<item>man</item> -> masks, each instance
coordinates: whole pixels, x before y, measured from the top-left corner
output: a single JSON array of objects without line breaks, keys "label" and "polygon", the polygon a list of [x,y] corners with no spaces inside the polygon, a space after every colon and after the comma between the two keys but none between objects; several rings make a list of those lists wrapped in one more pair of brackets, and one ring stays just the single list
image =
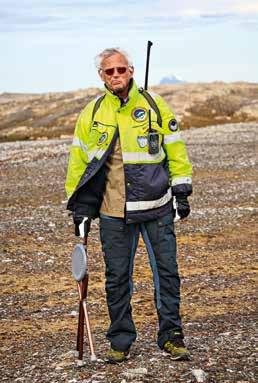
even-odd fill
[{"label": "man", "polygon": [[152,269],[155,288],[155,302],[159,321],[158,342],[159,347],[169,353],[173,359],[189,359],[189,352],[184,344],[182,326],[179,312],[180,296],[180,282],[176,258],[176,242],[173,226],[173,220],[175,213],[172,202],[173,197],[180,218],[184,218],[191,212],[187,198],[192,192],[191,178],[192,170],[180,132],[173,113],[160,96],[152,94],[152,107],[143,90],[138,89],[133,78],[134,68],[127,54],[118,48],[104,50],[95,60],[99,75],[105,86],[105,96],[90,102],[80,114],[76,127],[70,155],[66,184],[68,199],[68,209],[73,212],[76,235],[86,236],[91,219],[100,216],[100,233],[106,269],[106,288],[107,302],[111,324],[106,335],[112,346],[106,356],[110,362],[121,362],[128,358],[130,347],[136,338],[136,331],[131,313],[131,308],[133,260],[140,232],[147,248]]}]

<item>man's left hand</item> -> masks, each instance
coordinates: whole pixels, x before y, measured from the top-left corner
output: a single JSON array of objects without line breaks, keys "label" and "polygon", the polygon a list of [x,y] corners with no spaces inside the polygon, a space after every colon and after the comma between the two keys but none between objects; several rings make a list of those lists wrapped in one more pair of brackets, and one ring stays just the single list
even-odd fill
[{"label": "man's left hand", "polygon": [[175,197],[177,212],[180,217],[180,219],[183,219],[187,217],[190,213],[190,206],[187,197],[187,195],[182,194],[175,196]]}]

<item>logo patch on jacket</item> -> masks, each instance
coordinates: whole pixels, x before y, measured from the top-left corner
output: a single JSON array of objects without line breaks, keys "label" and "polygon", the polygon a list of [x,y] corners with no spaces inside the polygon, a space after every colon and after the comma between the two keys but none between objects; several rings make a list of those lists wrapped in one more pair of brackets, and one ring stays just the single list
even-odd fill
[{"label": "logo patch on jacket", "polygon": [[147,118],[147,110],[144,108],[135,108],[132,112],[132,118],[136,121],[141,121],[141,122],[146,120]]},{"label": "logo patch on jacket", "polygon": [[176,131],[178,128],[178,124],[176,119],[172,119],[168,122],[168,126],[171,131]]},{"label": "logo patch on jacket", "polygon": [[140,148],[143,148],[147,146],[148,141],[147,136],[138,136],[137,139],[138,144]]},{"label": "logo patch on jacket", "polygon": [[102,145],[107,139],[108,137],[108,133],[103,133],[100,137],[98,141],[98,145]]}]

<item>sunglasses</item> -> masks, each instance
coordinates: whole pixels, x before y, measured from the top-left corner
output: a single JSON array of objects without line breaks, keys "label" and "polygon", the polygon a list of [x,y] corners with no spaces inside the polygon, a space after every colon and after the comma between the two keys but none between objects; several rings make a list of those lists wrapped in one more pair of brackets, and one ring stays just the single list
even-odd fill
[{"label": "sunglasses", "polygon": [[103,68],[102,70],[106,75],[111,76],[115,73],[115,69],[118,73],[119,74],[124,74],[128,68],[129,67],[117,67],[113,68],[109,68],[105,70]]}]

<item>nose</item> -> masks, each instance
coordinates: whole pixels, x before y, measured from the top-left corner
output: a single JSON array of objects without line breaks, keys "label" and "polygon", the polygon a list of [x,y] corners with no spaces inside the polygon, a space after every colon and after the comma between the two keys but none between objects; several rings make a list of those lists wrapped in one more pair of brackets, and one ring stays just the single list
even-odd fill
[{"label": "nose", "polygon": [[114,72],[113,77],[119,77],[120,75],[117,69],[118,68],[114,68]]}]

